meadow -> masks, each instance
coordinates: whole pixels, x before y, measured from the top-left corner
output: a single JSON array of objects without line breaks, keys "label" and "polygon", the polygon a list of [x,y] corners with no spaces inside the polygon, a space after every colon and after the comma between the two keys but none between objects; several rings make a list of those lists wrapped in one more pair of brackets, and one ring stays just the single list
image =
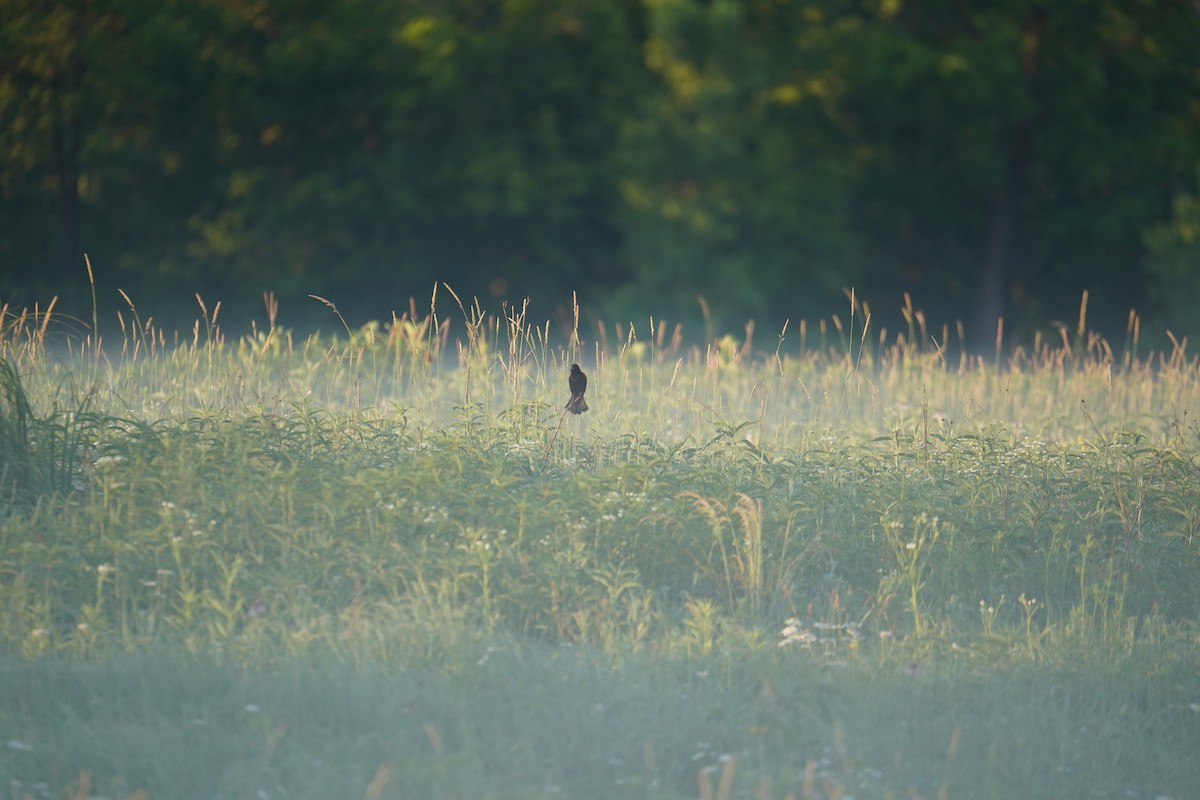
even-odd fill
[{"label": "meadow", "polygon": [[[1175,337],[1167,350],[1141,352],[1137,317],[1119,346],[1087,331],[1085,309],[1053,338],[997,343],[994,356],[968,355],[956,326],[933,328],[910,306],[904,331],[877,330],[861,302],[826,320],[717,336],[654,320],[580,328],[579,316],[547,323],[522,305],[492,314],[444,289],[388,321],[303,337],[278,325],[273,298],[249,335],[226,338],[217,308],[201,305],[192,330],[168,332],[130,306],[110,343],[46,314],[0,313],[0,796],[16,798],[805,798],[1193,798],[1200,794],[1200,364]],[[590,375],[587,415],[564,415],[567,368],[575,361]]]}]

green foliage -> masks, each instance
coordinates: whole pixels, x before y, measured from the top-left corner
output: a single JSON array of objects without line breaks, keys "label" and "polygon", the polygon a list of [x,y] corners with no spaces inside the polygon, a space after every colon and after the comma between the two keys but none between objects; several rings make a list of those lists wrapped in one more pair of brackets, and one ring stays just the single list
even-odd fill
[{"label": "green foliage", "polygon": [[1028,326],[1056,316],[1084,288],[1092,291],[1093,318],[1111,334],[1134,304],[1177,315],[1174,260],[1154,232],[1171,224],[1173,199],[1195,191],[1200,82],[1192,66],[1200,16],[1185,2],[1068,6],[1036,0],[910,3],[588,0],[499,3],[347,0],[330,6],[278,1],[201,4],[170,0],[98,0],[80,6],[1,0],[0,13],[0,300],[29,306],[61,294],[65,311],[86,318],[90,307],[81,254],[90,252],[105,306],[117,302],[117,287],[169,316],[185,311],[197,289],[243,317],[263,291],[331,297],[353,318],[379,318],[441,279],[498,301],[527,296],[547,305],[577,288],[603,318],[629,320],[649,294],[672,320],[697,316],[696,294],[712,300],[720,326],[752,316],[769,323],[822,313],[846,286],[870,287],[876,307],[894,309],[910,291],[941,317],[979,320],[970,337],[989,344],[997,314]]},{"label": "green foliage", "polygon": [[0,359],[0,490],[7,496],[23,491],[29,481],[31,450],[29,428],[32,412],[19,377],[13,365],[5,359]]},{"label": "green foliage", "polygon": [[[995,288],[991,303],[977,306],[983,342],[998,316],[1013,308],[1037,322],[1052,315],[1083,288],[1092,288],[1095,311],[1117,324],[1128,308],[1144,304],[1144,231],[1168,215],[1170,197],[1195,174],[1195,154],[1183,156],[1177,125],[1196,125],[1196,76],[1183,70],[1195,38],[1180,34],[1200,20],[1186,4],[1102,4],[1085,8],[1052,3],[987,2],[964,9],[899,3],[849,34],[863,56],[850,67],[849,116],[867,148],[864,178],[856,185],[855,207],[869,219],[867,253],[880,268],[860,283],[898,294],[920,286],[954,302],[971,301],[991,279]],[[1141,124],[1152,117],[1174,120],[1162,126]]]},{"label": "green foliage", "polygon": [[1153,288],[1169,330],[1190,332],[1200,329],[1200,315],[1193,300],[1200,291],[1200,225],[1200,195],[1181,193],[1174,198],[1171,218],[1154,226],[1147,232],[1146,241],[1151,254],[1147,268],[1154,277]]},{"label": "green foliage", "polygon": [[0,356],[0,516],[9,513],[12,504],[34,502],[39,495],[68,491],[80,478],[89,448],[89,439],[99,420],[87,412],[89,396],[78,398],[78,408],[69,411],[57,410],[44,418],[35,414],[14,363]]},{"label": "green foliage", "polygon": [[618,309],[635,305],[631,299],[649,291],[672,318],[695,317],[695,293],[719,295],[721,310],[741,315],[781,315],[780,298],[802,289],[802,296],[789,298],[788,314],[809,313],[838,296],[855,270],[855,234],[849,221],[848,196],[852,182],[851,150],[838,123],[844,85],[831,58],[829,24],[809,9],[778,4],[677,2],[650,5],[645,60],[661,84],[624,128],[622,185],[626,258],[638,266],[636,278],[613,300]]}]

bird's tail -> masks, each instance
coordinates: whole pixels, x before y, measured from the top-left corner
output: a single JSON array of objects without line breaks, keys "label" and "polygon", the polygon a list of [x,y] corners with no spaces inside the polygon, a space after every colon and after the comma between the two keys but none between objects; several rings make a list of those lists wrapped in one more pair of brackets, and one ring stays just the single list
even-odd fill
[{"label": "bird's tail", "polygon": [[566,409],[572,413],[577,415],[588,411],[589,408],[582,394],[581,395],[573,396],[566,405]]}]

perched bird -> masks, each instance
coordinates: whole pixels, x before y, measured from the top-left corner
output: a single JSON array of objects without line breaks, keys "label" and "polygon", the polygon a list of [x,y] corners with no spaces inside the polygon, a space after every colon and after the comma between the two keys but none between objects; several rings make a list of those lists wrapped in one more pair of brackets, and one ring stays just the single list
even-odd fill
[{"label": "perched bird", "polygon": [[577,415],[590,410],[584,398],[587,386],[587,377],[577,364],[572,364],[569,379],[569,388],[572,396],[565,407],[572,413]]}]

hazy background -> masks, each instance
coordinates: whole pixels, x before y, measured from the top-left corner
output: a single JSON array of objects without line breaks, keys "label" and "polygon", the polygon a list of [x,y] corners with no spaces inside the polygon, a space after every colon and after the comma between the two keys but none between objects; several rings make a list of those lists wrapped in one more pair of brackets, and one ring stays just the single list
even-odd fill
[{"label": "hazy background", "polygon": [[118,287],[161,322],[191,325],[198,291],[228,325],[263,317],[262,292],[279,295],[281,324],[303,328],[331,320],[309,292],[333,299],[352,325],[428,302],[435,281],[492,307],[529,296],[533,318],[554,318],[577,291],[587,313],[610,320],[698,319],[697,294],[706,297],[719,327],[846,313],[842,289],[853,286],[883,324],[894,323],[905,290],[937,322],[963,319],[979,343],[990,341],[998,314],[1018,336],[1055,319],[1074,320],[1082,290],[1090,290],[1089,323],[1120,339],[1131,307],[1157,328],[1200,332],[1200,12],[1191,0],[982,0],[781,2],[769,0],[340,0],[0,0],[0,302],[20,307],[60,296],[60,310],[92,318],[84,251],[95,269],[101,313],[123,306]]}]

